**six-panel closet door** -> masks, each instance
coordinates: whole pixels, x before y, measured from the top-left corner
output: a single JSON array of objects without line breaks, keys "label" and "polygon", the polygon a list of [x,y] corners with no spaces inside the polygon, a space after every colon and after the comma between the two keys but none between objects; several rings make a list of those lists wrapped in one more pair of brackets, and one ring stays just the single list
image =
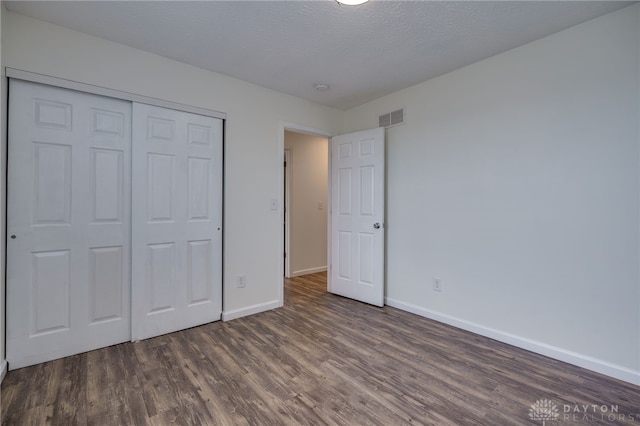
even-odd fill
[{"label": "six-panel closet door", "polygon": [[138,340],[187,328],[221,319],[222,272],[222,120],[138,103],[133,104],[133,185],[132,248],[133,254],[132,277],[132,340]]},{"label": "six-panel closet door", "polygon": [[12,80],[10,84],[9,116],[7,243],[7,360],[13,369],[130,340],[130,201],[131,103],[48,86]]},{"label": "six-panel closet door", "polygon": [[33,83],[11,80],[9,106],[7,238],[7,358],[10,370],[127,341],[146,338],[217,320],[221,318],[222,200],[222,120],[218,119]]}]

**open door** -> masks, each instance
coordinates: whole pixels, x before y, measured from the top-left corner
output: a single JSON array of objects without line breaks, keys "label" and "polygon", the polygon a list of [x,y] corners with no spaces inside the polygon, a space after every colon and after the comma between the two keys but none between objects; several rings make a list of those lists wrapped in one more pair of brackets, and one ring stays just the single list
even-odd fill
[{"label": "open door", "polygon": [[376,129],[333,137],[331,141],[331,218],[330,232],[331,246],[329,283],[328,288],[329,292],[381,307],[384,303],[384,279],[385,275],[384,252],[384,217],[385,195],[384,184],[385,151],[384,128]]}]

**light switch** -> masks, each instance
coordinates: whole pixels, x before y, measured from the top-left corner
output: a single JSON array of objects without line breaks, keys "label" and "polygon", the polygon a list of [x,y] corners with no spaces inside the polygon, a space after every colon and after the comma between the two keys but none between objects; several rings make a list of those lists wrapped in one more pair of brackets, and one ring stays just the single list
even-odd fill
[{"label": "light switch", "polygon": [[318,210],[323,210],[324,206],[324,205],[322,201],[318,202],[317,206]]},{"label": "light switch", "polygon": [[276,199],[271,199],[270,202],[270,210],[278,210],[278,200]]}]

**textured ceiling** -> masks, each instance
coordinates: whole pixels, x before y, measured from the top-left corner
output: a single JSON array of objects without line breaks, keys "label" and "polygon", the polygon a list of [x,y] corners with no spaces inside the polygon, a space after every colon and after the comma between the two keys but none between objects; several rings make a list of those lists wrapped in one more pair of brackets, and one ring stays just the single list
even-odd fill
[{"label": "textured ceiling", "polygon": [[[390,1],[378,0],[356,7],[340,6],[332,0],[309,1],[77,1],[65,2],[6,1],[9,10],[96,36],[336,108],[347,109],[594,18],[634,3],[606,1],[490,1]],[[328,83],[331,89],[322,93],[313,89],[316,82]]]}]

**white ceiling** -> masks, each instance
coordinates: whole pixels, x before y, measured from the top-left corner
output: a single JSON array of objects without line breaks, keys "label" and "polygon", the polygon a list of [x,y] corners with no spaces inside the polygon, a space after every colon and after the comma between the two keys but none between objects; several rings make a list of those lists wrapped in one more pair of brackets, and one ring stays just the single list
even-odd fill
[{"label": "white ceiling", "polygon": [[[229,76],[336,108],[347,109],[426,80],[629,5],[635,2],[595,1],[396,1],[374,0],[362,6],[341,6],[332,0],[298,1],[262,1],[7,1],[6,6],[9,10]],[[321,93],[313,88],[316,82],[328,83],[331,89]]]}]

